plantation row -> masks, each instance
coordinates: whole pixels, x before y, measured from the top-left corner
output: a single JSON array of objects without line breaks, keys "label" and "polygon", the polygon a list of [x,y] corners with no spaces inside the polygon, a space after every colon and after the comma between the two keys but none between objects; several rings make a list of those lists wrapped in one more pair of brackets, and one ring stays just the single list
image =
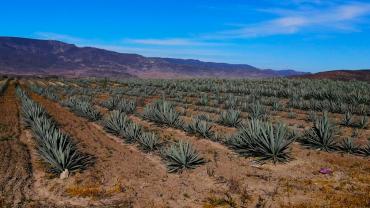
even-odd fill
[{"label": "plantation row", "polygon": [[[316,149],[318,148],[325,151],[338,151],[367,156],[369,155],[369,145],[362,147],[355,144],[351,138],[345,139],[338,143],[336,139],[336,126],[329,120],[327,112],[323,116],[315,120],[314,124],[311,128],[300,135],[296,132],[292,132],[284,125],[279,123],[274,125],[259,118],[251,118],[247,123],[242,123],[237,111],[231,109],[221,114],[219,123],[238,127],[238,133],[220,142],[244,156],[251,156],[255,157],[260,161],[270,160],[274,162],[285,162],[291,158],[290,149],[291,144],[296,141],[307,147]],[[141,117],[153,122],[184,130],[189,133],[196,134],[207,139],[218,141],[215,137],[211,129],[211,124],[206,121],[199,118],[193,118],[192,122],[185,124],[173,104],[163,100],[159,100],[148,104],[144,107],[144,112]],[[132,101],[126,101],[117,97],[111,97],[100,104],[110,109],[115,109],[122,113],[132,113],[135,106]],[[39,89],[44,96],[49,96],[50,92]],[[85,100],[86,104],[92,106],[91,101]]]},{"label": "plantation row", "polygon": [[[150,153],[158,154],[165,162],[169,172],[178,172],[184,169],[191,169],[205,162],[203,159],[189,143],[181,140],[175,143],[169,144],[163,141],[155,134],[151,132],[146,132],[142,127],[130,120],[126,114],[130,112],[126,107],[119,110],[115,110],[111,107],[111,111],[103,118],[102,114],[90,103],[90,101],[83,98],[71,97],[61,102],[61,105],[67,107],[77,115],[86,118],[91,121],[99,121],[104,128],[105,131],[114,135],[122,139],[126,144],[138,144],[139,148],[146,153]],[[31,89],[35,92],[54,101],[57,96],[48,90],[36,86],[32,86]],[[132,106],[132,103],[125,103],[129,106]],[[106,102],[105,105],[109,105]]]},{"label": "plantation row", "polygon": [[16,92],[21,102],[21,110],[22,120],[25,127],[31,129],[35,139],[38,154],[44,163],[47,164],[48,170],[53,173],[60,174],[64,172],[68,173],[70,172],[82,170],[88,167],[93,162],[92,157],[79,151],[77,145],[70,136],[60,131],[55,122],[41,106],[32,100],[30,98],[20,87],[17,87]]},{"label": "plantation row", "polygon": [[[83,88],[74,90],[86,95],[91,95],[94,91],[107,92],[114,95],[123,94],[144,97],[155,95],[160,95],[173,100],[196,105],[215,107],[220,107],[226,109],[232,108],[246,111],[253,104],[261,104],[274,110],[281,110],[288,111],[293,108],[302,110],[325,111],[344,114],[349,112],[361,115],[368,115],[370,112],[370,101],[369,96],[370,87],[367,83],[355,82],[344,82],[307,80],[272,79],[268,80],[175,80],[123,80],[115,83],[115,87],[111,88],[107,88],[107,83],[103,83],[94,87],[96,88],[91,90],[91,84],[99,82],[84,80],[79,80],[73,83]],[[214,84],[214,87],[210,86]]]}]

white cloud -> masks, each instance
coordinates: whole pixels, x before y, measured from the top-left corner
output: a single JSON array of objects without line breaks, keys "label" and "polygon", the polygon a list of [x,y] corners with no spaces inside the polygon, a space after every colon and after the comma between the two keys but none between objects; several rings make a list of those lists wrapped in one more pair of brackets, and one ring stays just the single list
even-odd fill
[{"label": "white cloud", "polygon": [[270,9],[263,10],[261,11],[272,13],[279,16],[277,18],[253,24],[245,25],[237,29],[224,31],[204,36],[207,38],[222,38],[226,39],[231,38],[245,38],[265,36],[289,34],[293,34],[308,30],[312,30],[317,29],[318,31],[323,29],[339,31],[356,31],[356,26],[358,25],[358,21],[363,17],[370,15],[370,4],[358,3],[351,3],[353,4],[341,5],[337,5],[333,7],[323,9],[321,8],[305,8],[298,10]]}]

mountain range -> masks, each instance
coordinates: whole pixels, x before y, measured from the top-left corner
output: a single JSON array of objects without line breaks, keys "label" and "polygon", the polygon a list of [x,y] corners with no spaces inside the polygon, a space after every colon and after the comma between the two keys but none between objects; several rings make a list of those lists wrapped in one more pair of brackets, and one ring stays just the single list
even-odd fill
[{"label": "mountain range", "polygon": [[305,73],[292,70],[280,70],[262,69],[246,64],[234,64],[207,62],[190,59],[147,57],[136,54],[122,53],[91,47],[81,47],[55,40],[44,40],[14,37],[0,37],[0,74],[29,75],[42,75],[46,76],[53,75],[71,77],[111,77],[128,78],[132,77],[143,78],[206,78],[210,77],[217,78],[250,78],[273,77],[295,76],[304,75]]}]

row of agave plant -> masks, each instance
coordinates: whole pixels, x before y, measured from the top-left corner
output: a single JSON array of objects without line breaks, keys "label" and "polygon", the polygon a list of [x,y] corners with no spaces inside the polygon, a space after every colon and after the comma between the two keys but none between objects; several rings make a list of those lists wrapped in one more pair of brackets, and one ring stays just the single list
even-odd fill
[{"label": "row of agave plant", "polygon": [[340,151],[346,153],[366,156],[370,156],[370,143],[362,147],[356,144],[353,138],[347,138],[337,143],[336,127],[328,118],[327,112],[324,112],[323,116],[315,121],[312,127],[301,135],[294,132],[289,131],[285,125],[279,123],[274,125],[272,123],[259,120],[253,119],[240,127],[238,133],[225,142],[238,153],[244,156],[250,156],[257,157],[259,161],[263,161],[270,160],[274,162],[285,162],[291,159],[291,149],[288,147],[295,141],[297,141],[303,145],[310,148],[319,149],[325,151]]},{"label": "row of agave plant", "polygon": [[9,79],[7,79],[3,80],[0,84],[0,95],[5,92],[6,89],[8,85],[9,81]]},{"label": "row of agave plant", "polygon": [[[106,131],[122,138],[125,142],[130,144],[137,143],[142,150],[146,152],[158,152],[166,162],[169,172],[178,172],[187,169],[192,169],[205,162],[203,159],[189,143],[181,141],[178,142],[166,147],[156,134],[144,131],[142,127],[131,121],[126,114],[134,112],[136,105],[134,101],[128,101],[124,100],[120,97],[113,97],[103,102],[102,101],[101,105],[111,111],[101,122]],[[102,118],[101,114],[93,106],[91,100],[87,97],[81,97],[77,98],[73,96],[61,102],[62,104],[68,107],[77,114],[87,118],[91,121],[97,121]],[[43,95],[43,90],[39,90]],[[80,107],[82,106],[88,106],[86,107]]]},{"label": "row of agave plant", "polygon": [[155,133],[149,132],[145,132],[143,128],[128,118],[125,112],[117,110],[112,110],[106,117],[102,122],[103,126],[106,131],[115,135],[123,139],[127,143],[134,144],[132,143],[137,143],[142,150],[146,152],[158,152],[165,161],[169,172],[180,172],[185,169],[192,169],[204,163],[204,160],[190,144],[181,140],[166,147],[164,143]]},{"label": "row of agave plant", "polygon": [[55,122],[41,106],[30,98],[25,91],[23,91],[18,85],[16,92],[21,102],[21,113],[24,126],[32,130],[36,143],[37,152],[41,159],[46,165],[51,173],[60,174],[65,171],[72,172],[85,169],[93,163],[93,156],[83,153],[78,149],[77,145],[70,136],[60,131]]},{"label": "row of agave plant", "polygon": [[[362,147],[355,144],[354,139],[350,138],[345,139],[337,143],[337,136],[335,133],[335,126],[329,121],[327,112],[324,112],[322,117],[315,120],[311,129],[303,133],[303,135],[298,135],[295,131],[290,131],[288,127],[280,123],[275,125],[262,119],[264,117],[250,117],[249,122],[245,123],[241,122],[239,112],[231,109],[222,113],[220,117],[221,124],[233,124],[229,126],[239,127],[238,133],[225,141],[225,144],[229,146],[237,152],[244,156],[252,156],[257,157],[259,161],[270,160],[274,162],[284,162],[290,160],[290,150],[289,146],[296,140],[305,146],[326,151],[338,151],[367,156],[369,155],[369,145]],[[174,106],[171,103],[161,100],[147,106],[144,112],[144,118],[158,123],[163,124],[177,128],[181,128],[190,133],[196,134],[204,138],[218,141],[212,129],[212,124],[206,116],[194,118],[189,124],[185,125],[180,116],[180,113],[176,111]]]}]

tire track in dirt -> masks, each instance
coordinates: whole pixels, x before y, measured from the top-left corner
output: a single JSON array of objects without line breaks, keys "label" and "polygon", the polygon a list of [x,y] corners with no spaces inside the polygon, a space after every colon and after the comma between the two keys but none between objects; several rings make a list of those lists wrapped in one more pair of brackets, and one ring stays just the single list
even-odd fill
[{"label": "tire track in dirt", "polygon": [[27,146],[20,141],[21,133],[19,119],[19,106],[15,94],[15,88],[14,84],[10,84],[8,88],[2,96],[0,96],[0,123],[1,127],[0,132],[0,207],[27,207],[30,203],[32,192],[32,186],[33,182],[32,175],[32,168],[30,160],[30,154]]},{"label": "tire track in dirt", "polygon": [[106,191],[106,193],[117,185],[122,186],[124,190],[120,192],[115,192],[104,197],[91,198],[85,199],[84,205],[92,205],[113,204],[126,202],[130,202],[136,207],[199,207],[212,190],[220,188],[222,185],[216,184],[208,177],[205,169],[186,171],[181,174],[168,174],[166,168],[158,156],[150,154],[145,154],[132,145],[123,144],[120,140],[106,133],[94,123],[89,122],[85,119],[75,115],[67,109],[62,107],[58,104],[53,102],[31,92],[32,99],[41,104],[58,123],[61,129],[78,141],[82,151],[95,155],[97,157],[95,165],[82,172],[71,176],[65,184],[57,184],[61,186],[53,189],[60,195],[67,195],[65,193],[68,188],[76,186],[81,187],[93,186]]}]

